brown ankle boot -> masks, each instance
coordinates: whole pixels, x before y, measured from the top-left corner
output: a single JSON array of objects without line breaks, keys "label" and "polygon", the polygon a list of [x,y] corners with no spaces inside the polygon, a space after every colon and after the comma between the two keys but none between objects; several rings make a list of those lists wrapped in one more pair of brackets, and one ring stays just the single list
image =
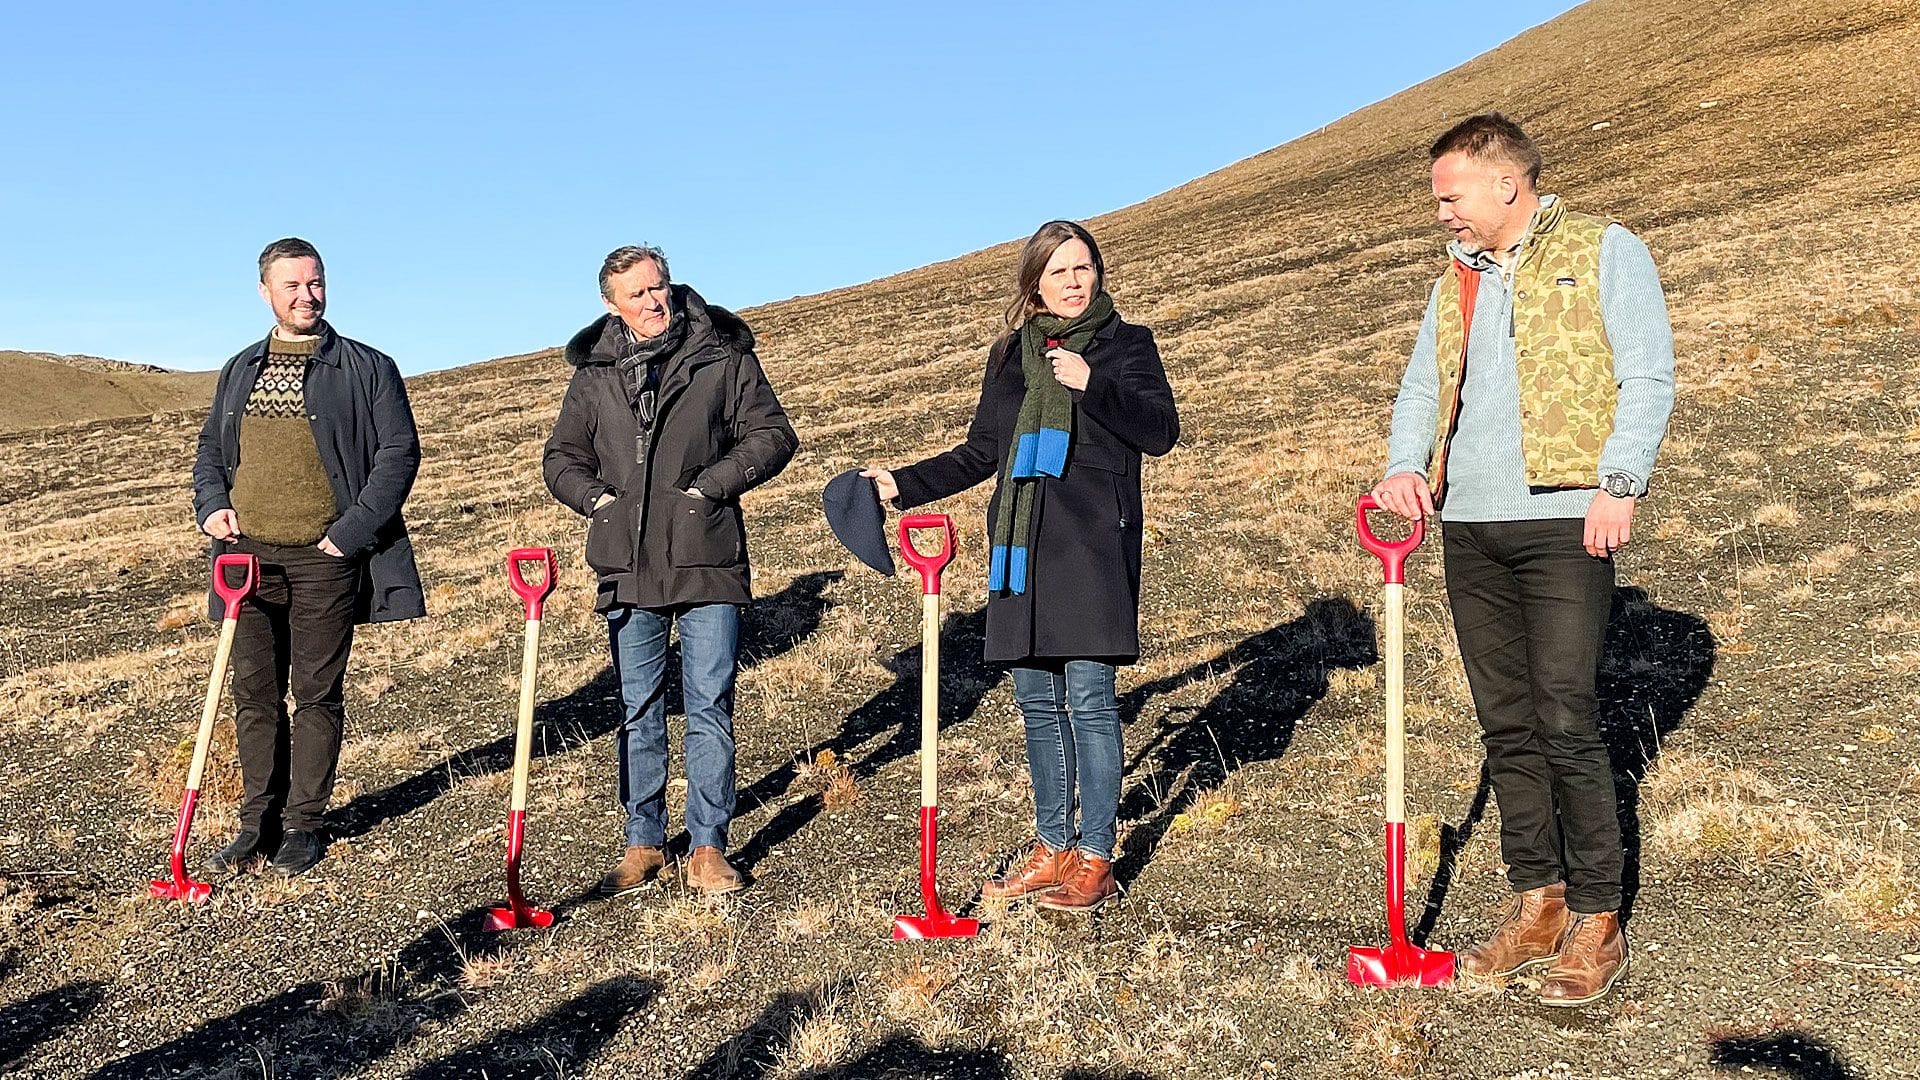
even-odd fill
[{"label": "brown ankle boot", "polygon": [[714,846],[702,846],[694,849],[689,857],[686,870],[686,883],[690,888],[708,895],[718,895],[740,890],[744,884],[740,874],[727,860],[719,848]]},{"label": "brown ankle boot", "polygon": [[637,890],[661,874],[666,862],[662,848],[655,846],[630,846],[625,849],[621,862],[600,880],[599,889],[602,895],[615,896]]},{"label": "brown ankle boot", "polygon": [[1571,925],[1558,957],[1549,968],[1539,996],[1543,1006],[1577,1006],[1594,1002],[1605,996],[1626,971],[1628,964],[1627,940],[1616,911],[1591,914],[1573,913]]},{"label": "brown ankle boot", "polygon": [[1070,854],[1070,861],[1064,881],[1057,887],[1044,893],[1037,901],[1038,906],[1051,910],[1089,913],[1097,910],[1118,893],[1119,889],[1112,875],[1110,861],[1076,851]]},{"label": "brown ankle boot", "polygon": [[1054,888],[1064,880],[1071,851],[1053,851],[1043,842],[1036,841],[1027,859],[1002,877],[988,882],[982,888],[982,897],[990,899],[1011,899]]},{"label": "brown ankle boot", "polygon": [[1488,940],[1459,955],[1459,967],[1467,974],[1487,978],[1504,978],[1538,965],[1552,962],[1559,953],[1569,921],[1564,882],[1522,892],[1515,897],[1513,910]]}]

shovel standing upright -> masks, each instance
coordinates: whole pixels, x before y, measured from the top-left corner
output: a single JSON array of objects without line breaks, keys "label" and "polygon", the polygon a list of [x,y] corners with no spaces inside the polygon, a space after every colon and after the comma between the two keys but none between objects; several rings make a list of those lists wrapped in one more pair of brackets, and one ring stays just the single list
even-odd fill
[{"label": "shovel standing upright", "polygon": [[[202,904],[210,897],[211,885],[188,878],[185,867],[185,850],[196,808],[197,800],[243,601],[252,593],[258,582],[258,557],[248,554],[221,554],[215,558],[212,579],[213,590],[226,603],[211,678],[207,690],[189,771],[186,781],[171,854],[171,878],[150,881],[150,896]],[[239,585],[229,585],[226,572],[230,567],[244,571]]]},{"label": "shovel standing upright", "polygon": [[[920,573],[923,592],[923,631],[921,688],[921,745],[920,754],[922,799],[919,814],[919,877],[925,915],[897,915],[893,929],[893,940],[977,936],[980,927],[977,919],[957,917],[944,909],[937,894],[938,710],[938,662],[941,574],[954,555],[955,529],[951,516],[943,514],[905,515],[899,525],[899,544],[903,560]],[[923,553],[913,545],[912,532],[922,529],[942,530],[942,546],[936,554]]]},{"label": "shovel standing upright", "polygon": [[1404,561],[1423,540],[1425,519],[1416,519],[1406,540],[1387,542],[1372,533],[1366,512],[1380,508],[1372,495],[1361,496],[1356,509],[1356,525],[1360,544],[1383,562],[1386,625],[1386,729],[1385,752],[1386,794],[1386,903],[1390,942],[1385,948],[1351,947],[1347,975],[1350,982],[1364,986],[1416,985],[1435,986],[1452,982],[1456,962],[1453,953],[1421,949],[1408,942],[1405,929],[1404,680]]},{"label": "shovel standing upright", "polygon": [[[551,911],[530,906],[523,893],[520,880],[535,698],[538,647],[544,602],[555,586],[556,560],[552,548],[524,548],[511,551],[507,559],[507,574],[512,591],[523,601],[526,617],[510,807],[507,824],[506,875],[508,898],[506,906],[490,910],[483,924],[488,931],[551,927],[555,917]],[[538,584],[527,583],[520,570],[523,562],[544,563],[544,577]]]}]

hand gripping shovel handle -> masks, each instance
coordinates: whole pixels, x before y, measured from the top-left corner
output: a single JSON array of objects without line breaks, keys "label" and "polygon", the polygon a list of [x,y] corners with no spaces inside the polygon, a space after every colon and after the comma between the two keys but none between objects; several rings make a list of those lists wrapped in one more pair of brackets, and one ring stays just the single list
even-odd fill
[{"label": "hand gripping shovel handle", "polygon": [[[977,935],[979,923],[976,919],[956,917],[944,909],[937,893],[937,856],[939,601],[942,573],[954,556],[956,529],[950,516],[942,514],[905,515],[899,523],[899,545],[903,560],[920,573],[923,593],[921,733],[922,804],[919,813],[919,876],[925,916],[900,915],[896,919],[892,936],[897,940]],[[912,542],[913,532],[931,528],[942,532],[942,545],[936,553],[922,553]]]},{"label": "hand gripping shovel handle", "polygon": [[[507,906],[490,910],[484,925],[490,931],[551,926],[553,913],[531,906],[525,898],[520,881],[537,675],[537,659],[544,600],[552,593],[556,582],[556,558],[552,548],[523,548],[510,551],[506,565],[510,588],[523,601],[526,617],[514,758],[512,792],[507,825],[506,876],[508,892]],[[525,580],[521,568],[524,562],[544,563],[544,577],[534,585]]]},{"label": "hand gripping shovel handle", "polygon": [[1411,982],[1429,986],[1451,981],[1454,965],[1453,954],[1416,948],[1407,940],[1405,928],[1404,681],[1404,564],[1424,538],[1424,519],[1416,519],[1406,540],[1389,542],[1372,532],[1366,512],[1380,508],[1373,496],[1364,494],[1356,505],[1356,530],[1361,546],[1382,560],[1385,615],[1386,719],[1385,762],[1386,902],[1390,942],[1384,949],[1356,947],[1350,950],[1348,977],[1354,984],[1380,986]]},{"label": "hand gripping shovel handle", "polygon": [[[212,579],[213,590],[224,602],[224,613],[216,652],[177,822],[171,857],[171,878],[150,881],[150,896],[201,903],[210,896],[211,886],[188,878],[185,868],[185,853],[228,665],[243,602],[256,588],[259,576],[258,558],[250,554],[222,554],[215,558]],[[231,568],[242,572],[238,584],[230,583],[227,573]]]}]

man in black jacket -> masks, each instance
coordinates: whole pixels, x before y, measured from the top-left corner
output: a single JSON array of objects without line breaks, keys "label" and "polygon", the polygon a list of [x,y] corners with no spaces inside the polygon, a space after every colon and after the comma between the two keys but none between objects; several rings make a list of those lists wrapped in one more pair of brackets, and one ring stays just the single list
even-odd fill
[{"label": "man in black jacket", "polygon": [[622,247],[608,255],[598,276],[606,314],[570,339],[565,356],[575,369],[544,456],[544,479],[556,499],[589,518],[585,558],[599,576],[596,609],[605,614],[625,708],[619,739],[621,800],[627,812],[625,852],[601,886],[613,895],[637,888],[665,870],[666,733],[663,678],[669,629],[679,624],[686,721],[687,827],[692,842],[686,882],[707,894],[734,891],[743,883],[724,855],[736,791],[732,719],[741,609],[751,598],[740,494],[777,474],[794,454],[798,441],[753,351],[754,337],[744,321],[670,280],[666,258],[656,247]]},{"label": "man in black jacket", "polygon": [[[257,855],[269,855],[276,871],[300,875],[318,862],[325,846],[319,833],[333,786],[344,723],[344,677],[355,625],[424,616],[422,589],[400,511],[418,470],[419,444],[404,384],[391,358],[336,333],[325,320],[325,277],[319,252],[307,241],[289,237],[270,244],[259,257],[260,292],[274,313],[275,325],[268,335],[225,363],[198,444],[193,472],[195,517],[214,551],[254,554],[262,571],[256,593],[242,609],[232,655],[237,742],[245,789],[237,837],[210,861],[216,871],[230,871]],[[209,595],[210,616],[219,619],[224,608]]]}]

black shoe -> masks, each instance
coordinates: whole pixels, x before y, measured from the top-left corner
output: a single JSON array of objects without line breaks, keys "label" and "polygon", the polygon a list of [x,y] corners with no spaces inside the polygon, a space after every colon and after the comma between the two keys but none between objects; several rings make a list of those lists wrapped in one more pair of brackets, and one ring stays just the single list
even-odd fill
[{"label": "black shoe", "polygon": [[255,829],[242,829],[229,844],[211,857],[208,862],[208,868],[214,873],[238,873],[243,865],[255,857],[264,853],[261,833]]},{"label": "black shoe", "polygon": [[306,872],[322,860],[324,849],[319,836],[313,831],[288,829],[270,865],[274,870],[288,877],[297,876]]}]

